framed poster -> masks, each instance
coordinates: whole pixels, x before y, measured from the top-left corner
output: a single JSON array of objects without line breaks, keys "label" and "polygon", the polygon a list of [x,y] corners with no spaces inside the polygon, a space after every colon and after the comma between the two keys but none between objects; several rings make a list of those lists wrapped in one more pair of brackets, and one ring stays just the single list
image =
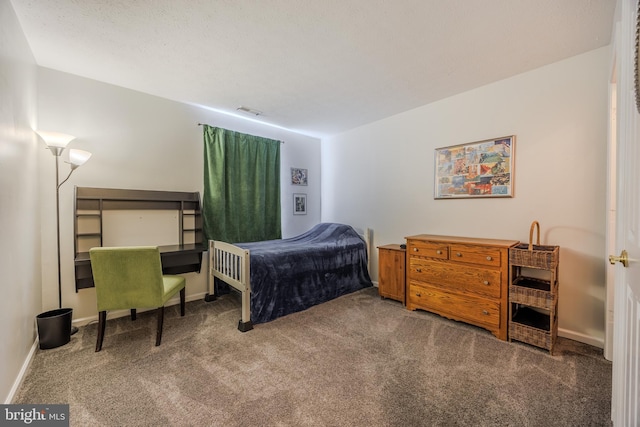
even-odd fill
[{"label": "framed poster", "polygon": [[440,148],[435,149],[435,184],[434,199],[469,198],[502,197],[514,197],[514,169],[515,135],[504,137],[465,144]]},{"label": "framed poster", "polygon": [[295,193],[293,195],[293,215],[306,215],[307,211],[307,194]]},{"label": "framed poster", "polygon": [[295,168],[291,168],[291,181],[292,185],[302,185],[306,186],[307,184],[308,169]]}]

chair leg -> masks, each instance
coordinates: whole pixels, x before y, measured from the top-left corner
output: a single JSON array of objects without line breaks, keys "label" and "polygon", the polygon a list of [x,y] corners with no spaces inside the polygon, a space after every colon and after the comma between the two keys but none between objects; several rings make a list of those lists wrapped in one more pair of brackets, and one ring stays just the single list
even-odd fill
[{"label": "chair leg", "polygon": [[158,346],[161,344],[162,332],[163,325],[164,311],[164,306],[157,308],[157,325],[156,344],[154,345]]},{"label": "chair leg", "polygon": [[95,353],[101,351],[102,346],[106,327],[106,311],[100,311],[99,314],[98,332],[97,337]]},{"label": "chair leg", "polygon": [[186,289],[184,288],[182,288],[180,292],[180,304],[181,316],[184,317],[185,315],[185,303]]},{"label": "chair leg", "polygon": [[137,312],[135,308],[134,308],[130,310],[131,312],[131,320],[134,321],[136,320],[137,316],[136,317]]}]

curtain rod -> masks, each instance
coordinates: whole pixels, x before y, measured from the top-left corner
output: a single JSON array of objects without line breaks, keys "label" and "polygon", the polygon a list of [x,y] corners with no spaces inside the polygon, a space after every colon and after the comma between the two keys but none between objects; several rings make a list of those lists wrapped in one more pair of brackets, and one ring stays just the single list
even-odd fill
[{"label": "curtain rod", "polygon": [[[197,126],[201,126],[206,124],[200,123],[198,121]],[[280,140],[278,141],[282,144],[286,143],[284,142],[286,141]],[[208,126],[210,126],[209,124]]]}]

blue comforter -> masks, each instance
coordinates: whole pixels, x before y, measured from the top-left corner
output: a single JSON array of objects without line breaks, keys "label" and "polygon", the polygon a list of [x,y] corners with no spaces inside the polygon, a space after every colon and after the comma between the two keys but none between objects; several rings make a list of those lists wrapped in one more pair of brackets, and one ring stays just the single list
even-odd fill
[{"label": "blue comforter", "polygon": [[335,298],[372,285],[367,266],[367,251],[365,243],[352,227],[346,225],[333,223],[320,223],[307,232],[293,238],[249,243],[236,243],[237,246],[250,250],[251,266],[251,320],[254,324],[266,322],[291,313],[300,311]]}]

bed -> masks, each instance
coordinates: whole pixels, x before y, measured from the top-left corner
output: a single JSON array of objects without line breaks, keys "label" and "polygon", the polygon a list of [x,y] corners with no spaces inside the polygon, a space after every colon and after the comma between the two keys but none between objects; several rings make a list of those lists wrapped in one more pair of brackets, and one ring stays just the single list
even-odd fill
[{"label": "bed", "polygon": [[245,332],[252,329],[254,324],[264,323],[289,314],[307,309],[313,306],[372,285],[369,273],[370,230],[368,229],[361,235],[348,225],[333,223],[320,223],[307,232],[293,238],[257,242],[232,244],[213,240],[209,241],[209,292],[205,301],[215,300],[217,295],[228,292],[230,286],[241,293],[242,303],[242,314],[238,326],[239,331]]}]

